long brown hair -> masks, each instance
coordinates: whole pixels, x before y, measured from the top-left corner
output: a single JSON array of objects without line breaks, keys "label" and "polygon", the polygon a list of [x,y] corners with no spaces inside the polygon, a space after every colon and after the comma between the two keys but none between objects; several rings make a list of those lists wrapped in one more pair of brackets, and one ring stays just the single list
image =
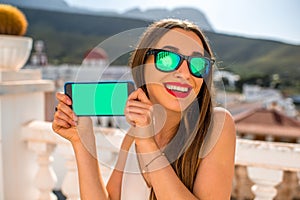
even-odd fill
[{"label": "long brown hair", "polygon": [[[193,187],[200,161],[199,154],[202,144],[211,122],[212,110],[212,70],[211,69],[209,75],[205,79],[196,100],[186,109],[182,118],[178,131],[165,150],[165,152],[169,161],[174,161],[170,164],[179,178],[190,191],[193,192]],[[213,54],[206,38],[200,29],[195,25],[187,21],[172,19],[165,19],[154,23],[148,27],[136,48],[131,57],[130,64],[133,70],[132,71],[133,78],[138,87],[141,87],[148,96],[145,80],[144,67],[140,67],[145,63],[146,52],[157,43],[162,36],[170,30],[175,28],[179,28],[196,33],[203,43],[204,50],[208,55],[209,57],[213,58]],[[151,190],[150,200],[156,200],[156,197],[153,188]],[[181,149],[177,147],[181,145]]]}]

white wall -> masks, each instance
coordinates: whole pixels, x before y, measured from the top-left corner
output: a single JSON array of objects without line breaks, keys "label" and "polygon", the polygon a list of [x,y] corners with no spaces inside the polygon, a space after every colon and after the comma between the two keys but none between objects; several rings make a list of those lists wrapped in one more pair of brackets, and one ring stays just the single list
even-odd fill
[{"label": "white wall", "polygon": [[34,187],[33,178],[36,173],[36,164],[34,152],[30,152],[21,137],[21,129],[24,124],[32,120],[44,120],[45,113],[44,96],[44,92],[53,90],[54,88],[52,81],[46,81],[40,80],[41,76],[40,71],[21,71],[19,72],[1,72],[0,89],[0,131],[2,143],[0,143],[2,152],[0,159],[3,162],[0,168],[3,174],[1,178],[3,190],[1,193],[4,198],[8,200],[34,199],[37,195],[37,191]]}]

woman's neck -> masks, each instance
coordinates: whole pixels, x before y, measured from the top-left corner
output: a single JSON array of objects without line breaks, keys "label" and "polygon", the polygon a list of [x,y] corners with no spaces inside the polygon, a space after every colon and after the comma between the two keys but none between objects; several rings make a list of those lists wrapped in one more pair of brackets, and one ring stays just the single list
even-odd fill
[{"label": "woman's neck", "polygon": [[162,127],[159,132],[155,135],[155,139],[157,144],[159,147],[160,148],[164,148],[171,140],[175,135],[177,132],[181,119],[181,117],[182,113],[171,111],[166,110],[166,118]]}]

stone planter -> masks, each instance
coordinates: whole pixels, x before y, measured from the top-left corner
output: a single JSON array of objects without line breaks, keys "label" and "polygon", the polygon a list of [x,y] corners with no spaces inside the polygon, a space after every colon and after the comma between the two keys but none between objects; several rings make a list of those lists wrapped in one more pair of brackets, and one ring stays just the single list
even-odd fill
[{"label": "stone planter", "polygon": [[30,55],[32,47],[32,38],[28,37],[9,35],[0,35],[0,70],[10,70],[17,71],[24,66],[28,59]]}]

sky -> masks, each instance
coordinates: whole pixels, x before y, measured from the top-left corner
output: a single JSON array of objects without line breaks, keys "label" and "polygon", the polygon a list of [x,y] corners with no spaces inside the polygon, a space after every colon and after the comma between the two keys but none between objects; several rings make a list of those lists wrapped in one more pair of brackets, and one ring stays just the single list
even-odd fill
[{"label": "sky", "polygon": [[205,14],[208,20],[216,32],[231,34],[254,38],[259,38],[275,40],[285,42],[287,43],[300,45],[300,0],[65,0],[70,6],[74,6],[96,10],[107,11],[114,11],[122,13],[134,8],[140,8],[141,10],[145,10],[155,8],[161,8],[172,9],[180,7],[190,7],[199,9]]}]

